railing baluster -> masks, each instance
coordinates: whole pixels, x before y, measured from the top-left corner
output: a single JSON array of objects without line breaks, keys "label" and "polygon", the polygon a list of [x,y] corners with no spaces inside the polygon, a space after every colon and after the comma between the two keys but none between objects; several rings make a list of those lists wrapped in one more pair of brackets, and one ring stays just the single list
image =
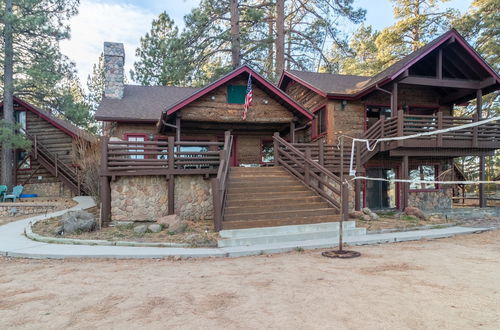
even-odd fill
[{"label": "railing baluster", "polygon": [[[397,115],[397,136],[400,137],[404,136],[404,114],[403,110],[398,110]],[[397,146],[401,148],[404,144],[404,140],[398,140],[397,142]]]}]

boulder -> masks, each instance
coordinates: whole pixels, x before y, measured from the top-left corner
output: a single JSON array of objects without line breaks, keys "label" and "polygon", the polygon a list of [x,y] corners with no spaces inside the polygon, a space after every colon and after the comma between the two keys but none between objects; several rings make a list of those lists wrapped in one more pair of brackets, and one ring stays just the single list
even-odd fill
[{"label": "boulder", "polygon": [[148,230],[154,233],[157,233],[161,231],[162,229],[161,225],[157,224],[152,224],[148,226]]},{"label": "boulder", "polygon": [[187,229],[188,225],[189,224],[185,221],[178,221],[180,222],[171,223],[173,224],[169,225],[168,231],[171,233],[175,234],[183,232]]},{"label": "boulder", "polygon": [[353,211],[349,213],[349,218],[354,219],[361,219],[364,214],[362,211]]},{"label": "boulder", "polygon": [[426,220],[426,217],[423,211],[416,207],[406,207],[404,210],[404,214],[416,217],[422,220]]},{"label": "boulder", "polygon": [[156,220],[156,223],[160,225],[163,225],[164,228],[167,228],[172,224],[176,223],[181,222],[181,219],[179,215],[173,214],[171,215],[169,215],[161,217]]},{"label": "boulder", "polygon": [[138,225],[134,227],[133,231],[137,234],[142,234],[146,233],[147,229],[148,231],[148,226],[143,224],[144,225]]},{"label": "boulder", "polygon": [[364,214],[361,216],[361,220],[367,221],[371,221],[372,219],[369,215],[365,214]]},{"label": "boulder", "polygon": [[[379,218],[379,216],[371,210],[370,209],[365,207],[365,208],[362,209],[362,213],[367,216],[370,218],[367,220],[378,220]],[[366,218],[367,217],[363,217],[364,221]]]},{"label": "boulder", "polygon": [[76,232],[90,232],[96,229],[96,221],[94,217],[91,213],[84,211],[70,211],[63,215],[62,219],[60,222],[62,229],[60,232],[62,234],[72,234]]}]

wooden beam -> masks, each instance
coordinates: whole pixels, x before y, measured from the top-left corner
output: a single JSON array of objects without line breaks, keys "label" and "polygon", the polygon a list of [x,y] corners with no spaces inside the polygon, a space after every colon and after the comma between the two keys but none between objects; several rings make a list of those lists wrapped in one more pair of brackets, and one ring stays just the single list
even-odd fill
[{"label": "wooden beam", "polygon": [[479,88],[476,92],[476,96],[477,104],[476,108],[478,120],[481,120],[482,118],[482,90],[480,89]]},{"label": "wooden beam", "polygon": [[290,137],[291,143],[295,143],[296,142],[295,139],[295,122],[292,120],[290,123]]},{"label": "wooden beam", "polygon": [[488,77],[480,82],[480,89],[482,89],[490,86],[495,84],[496,82],[496,78],[494,77]]},{"label": "wooden beam", "polygon": [[427,156],[436,157],[451,157],[474,156],[478,156],[482,155],[487,156],[494,154],[494,150],[475,149],[455,148],[437,148],[429,146],[428,148],[400,148],[389,151],[389,155],[392,157],[404,156],[405,155],[418,157],[419,156],[423,157]]},{"label": "wooden beam", "polygon": [[176,118],[176,140],[179,141],[181,140],[181,119],[179,115],[177,115]]},{"label": "wooden beam", "polygon": [[442,80],[443,76],[442,59],[442,49],[439,49],[437,54],[436,65],[436,75],[437,79]]},{"label": "wooden beam", "polygon": [[[487,202],[485,194],[485,185],[481,183],[480,185],[479,183],[479,206],[482,208],[487,207]],[[485,157],[480,155],[479,160],[479,180],[481,181],[485,181]]]},{"label": "wooden beam", "polygon": [[[392,89],[391,100],[391,115],[392,117],[396,116],[397,111],[398,107],[398,83],[395,82],[393,85]],[[408,78],[409,77],[405,78],[402,80],[408,79]]]},{"label": "wooden beam", "polygon": [[417,85],[438,87],[449,88],[475,89],[480,88],[481,81],[474,80],[454,79],[442,79],[440,80],[435,78],[410,76],[401,80],[400,83],[412,85]]}]

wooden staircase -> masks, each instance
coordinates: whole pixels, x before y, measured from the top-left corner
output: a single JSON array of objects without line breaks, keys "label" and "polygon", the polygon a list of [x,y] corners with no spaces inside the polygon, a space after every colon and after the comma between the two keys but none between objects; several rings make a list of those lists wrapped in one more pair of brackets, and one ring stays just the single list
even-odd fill
[{"label": "wooden staircase", "polygon": [[79,176],[77,170],[64,162],[58,159],[57,154],[52,153],[45,145],[29,134],[25,135],[32,140],[32,147],[30,156],[35,159],[54,176],[59,179],[76,195],[88,195],[89,191],[85,186]]},{"label": "wooden staircase", "polygon": [[235,229],[304,224],[339,221],[338,210],[334,208],[292,175],[280,166],[274,167],[255,167],[251,168],[235,167],[230,169],[224,213],[223,224],[223,229]]}]

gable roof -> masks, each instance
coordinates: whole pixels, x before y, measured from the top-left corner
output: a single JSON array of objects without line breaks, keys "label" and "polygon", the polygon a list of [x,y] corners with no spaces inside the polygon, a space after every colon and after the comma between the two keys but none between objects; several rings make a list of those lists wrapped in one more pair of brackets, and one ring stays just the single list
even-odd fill
[{"label": "gable roof", "polygon": [[98,107],[95,116],[96,120],[107,121],[122,121],[147,122],[156,123],[162,112],[200,89],[201,88],[163,86],[150,86],[124,85],[124,95],[122,99],[112,99],[104,97]]},{"label": "gable roof", "polygon": [[[341,75],[330,74],[331,78],[322,77],[329,74],[311,72],[291,71],[287,71],[283,72],[279,85],[281,89],[288,80],[294,80],[326,97],[344,97],[350,99],[358,98],[374,90],[377,85],[382,85],[392,81],[417,62],[441,45],[452,39],[459,43],[484,69],[496,79],[496,83],[500,83],[500,76],[488,64],[455,29],[452,29],[427,44],[406,56],[384,70],[372,77]],[[328,86],[329,83],[340,85],[332,87]],[[353,78],[354,77],[359,77],[359,79]]]},{"label": "gable roof", "polygon": [[306,110],[283,91],[253,70],[248,65],[243,65],[201,89],[186,97],[170,107],[165,111],[168,116],[174,113],[194,101],[234,78],[244,73],[250,74],[252,75],[253,83],[257,83],[266,89],[271,93],[274,94],[282,100],[287,107],[301,114],[310,120],[313,119],[313,114]]},{"label": "gable roof", "polygon": [[[37,115],[59,129],[63,131],[67,134],[74,138],[81,138],[91,143],[97,142],[97,138],[93,135],[86,131],[81,129],[75,125],[68,121],[57,117],[47,111],[33,105],[23,100],[16,96],[14,96],[13,99],[15,103],[17,103],[27,110]],[[0,105],[3,109],[3,100]]]}]

